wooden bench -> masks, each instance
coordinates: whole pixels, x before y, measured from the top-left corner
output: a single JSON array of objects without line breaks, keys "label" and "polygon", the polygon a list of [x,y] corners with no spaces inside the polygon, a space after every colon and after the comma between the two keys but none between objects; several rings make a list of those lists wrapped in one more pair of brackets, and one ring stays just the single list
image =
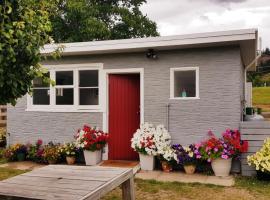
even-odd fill
[{"label": "wooden bench", "polygon": [[3,200],[38,200],[36,199],[42,200],[46,199],[55,200],[94,200],[99,199],[115,188],[121,185],[122,187],[122,196],[124,200],[135,200],[134,191],[134,177],[132,169],[94,166],[77,166],[55,165],[50,165],[12,178],[10,178],[0,182],[0,199]]}]

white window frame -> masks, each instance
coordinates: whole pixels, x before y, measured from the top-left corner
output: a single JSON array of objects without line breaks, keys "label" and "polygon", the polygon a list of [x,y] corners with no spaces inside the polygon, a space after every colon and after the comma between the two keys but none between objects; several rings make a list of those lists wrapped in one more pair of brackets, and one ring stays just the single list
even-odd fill
[{"label": "white window frame", "polygon": [[[72,64],[50,65],[44,65],[44,68],[47,68],[50,73],[50,79],[55,80],[56,71],[73,71],[73,85],[55,86],[50,85],[50,105],[33,105],[33,99],[31,95],[27,94],[27,107],[26,111],[34,111],[57,112],[103,112],[104,109],[103,96],[102,94],[104,90],[103,81],[104,80],[103,65],[102,63],[86,63],[82,64]],[[99,101],[99,105],[79,105],[79,71],[83,70],[98,70],[98,77]],[[55,95],[56,88],[74,88],[74,105],[56,105],[56,93]]]},{"label": "white window frame", "polygon": [[[176,68],[170,68],[170,99],[175,100],[189,100],[200,99],[199,94],[199,67],[180,67]],[[196,73],[196,96],[194,97],[175,97],[175,93],[174,95],[175,89],[175,77],[174,73],[177,71],[195,71]]]}]

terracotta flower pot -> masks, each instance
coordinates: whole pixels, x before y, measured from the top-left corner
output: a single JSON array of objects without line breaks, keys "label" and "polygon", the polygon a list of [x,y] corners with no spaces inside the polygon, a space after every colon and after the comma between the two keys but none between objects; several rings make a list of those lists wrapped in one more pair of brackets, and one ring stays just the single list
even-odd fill
[{"label": "terracotta flower pot", "polygon": [[48,163],[51,164],[56,164],[57,162],[57,160],[48,160]]},{"label": "terracotta flower pot", "polygon": [[223,159],[220,158],[212,160],[211,165],[215,175],[216,176],[224,177],[229,176],[231,168],[232,163],[232,159],[231,158],[229,159]]},{"label": "terracotta flower pot", "polygon": [[172,166],[166,161],[162,161],[161,163],[163,171],[166,172],[171,172],[172,170]]},{"label": "terracotta flower pot", "polygon": [[194,174],[196,169],[196,166],[191,164],[192,165],[184,165],[184,169],[186,174]]},{"label": "terracotta flower pot", "polygon": [[73,156],[66,156],[66,160],[68,165],[72,165],[75,164],[76,158]]}]

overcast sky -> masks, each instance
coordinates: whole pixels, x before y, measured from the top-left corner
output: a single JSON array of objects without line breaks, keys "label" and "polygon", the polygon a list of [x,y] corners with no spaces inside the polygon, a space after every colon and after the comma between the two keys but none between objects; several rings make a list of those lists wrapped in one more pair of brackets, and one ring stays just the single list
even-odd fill
[{"label": "overcast sky", "polygon": [[148,0],[147,4],[142,7],[142,11],[147,14],[149,18],[153,20],[157,23],[159,32],[162,36],[167,35],[173,35],[213,31],[238,29],[247,28],[258,28],[260,37],[262,37],[262,45],[264,49],[266,46],[270,47],[270,0]]}]

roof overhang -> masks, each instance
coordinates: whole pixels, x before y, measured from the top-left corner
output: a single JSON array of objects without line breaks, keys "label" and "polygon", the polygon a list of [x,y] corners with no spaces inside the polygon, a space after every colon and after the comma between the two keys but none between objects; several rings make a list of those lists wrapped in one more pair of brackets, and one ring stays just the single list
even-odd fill
[{"label": "roof overhang", "polygon": [[[244,65],[247,66],[256,58],[257,47],[258,33],[257,29],[244,29],[242,30],[222,31],[218,32],[214,32],[191,34],[175,36],[171,36],[153,37],[145,38],[127,39],[119,40],[97,41],[89,42],[67,43],[47,45],[40,51],[44,55],[48,55],[55,51],[56,47],[60,45],[64,47],[62,54],[63,56],[78,55],[101,54],[118,53],[141,52],[149,50],[147,49],[164,50],[182,49],[193,48],[224,46],[236,45],[240,46],[242,60]],[[257,68],[255,63],[249,70],[253,70]]]}]

